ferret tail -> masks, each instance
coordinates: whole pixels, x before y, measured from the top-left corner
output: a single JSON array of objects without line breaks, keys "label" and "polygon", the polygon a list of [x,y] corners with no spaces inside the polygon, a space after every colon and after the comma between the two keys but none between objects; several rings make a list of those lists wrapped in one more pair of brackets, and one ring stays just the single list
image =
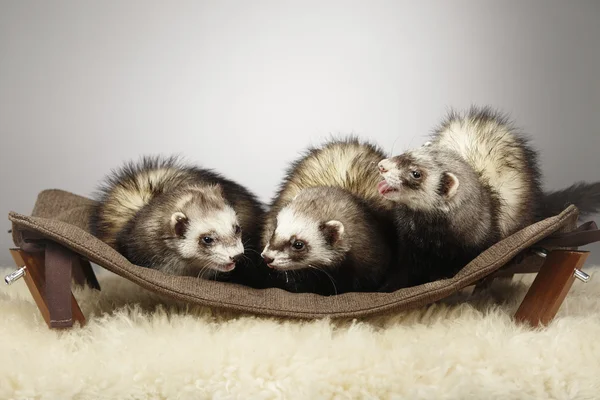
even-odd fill
[{"label": "ferret tail", "polygon": [[568,205],[575,205],[579,210],[581,216],[591,215],[600,212],[600,182],[590,183],[580,182],[561,190],[544,193],[540,207],[540,216],[542,219],[556,215],[563,211]]}]

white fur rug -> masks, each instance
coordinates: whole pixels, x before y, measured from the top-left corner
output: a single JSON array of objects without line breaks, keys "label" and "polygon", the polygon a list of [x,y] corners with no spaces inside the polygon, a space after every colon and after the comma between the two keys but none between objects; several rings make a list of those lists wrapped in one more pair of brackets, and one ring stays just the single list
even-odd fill
[{"label": "white fur rug", "polygon": [[414,311],[359,321],[318,321],[304,322],[237,315],[184,305],[163,299],[107,272],[99,276],[103,292],[86,290],[75,293],[90,322],[84,327],[61,332],[48,330],[39,314],[22,280],[9,287],[3,284],[0,293],[0,399],[234,399],[397,399],[600,399],[600,270],[588,269],[598,277],[586,284],[576,281],[556,320],[547,328],[536,330],[516,325],[510,318],[524,294],[526,286],[516,281],[509,285],[501,283],[461,304],[453,300]]}]

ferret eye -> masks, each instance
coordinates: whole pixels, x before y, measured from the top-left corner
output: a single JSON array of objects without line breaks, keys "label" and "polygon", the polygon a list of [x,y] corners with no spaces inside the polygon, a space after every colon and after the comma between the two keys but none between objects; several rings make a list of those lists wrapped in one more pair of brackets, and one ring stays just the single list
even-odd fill
[{"label": "ferret eye", "polygon": [[234,228],[235,234],[240,234],[241,232],[241,227],[239,225],[235,225]]},{"label": "ferret eye", "polygon": [[206,244],[210,244],[214,242],[214,239],[211,237],[210,237],[207,236],[202,238],[202,242]]},{"label": "ferret eye", "polygon": [[296,250],[300,250],[304,249],[305,245],[304,242],[296,240],[292,245],[292,247]]},{"label": "ferret eye", "polygon": [[420,179],[421,177],[421,173],[418,171],[415,170],[411,171],[411,174],[414,179]]}]

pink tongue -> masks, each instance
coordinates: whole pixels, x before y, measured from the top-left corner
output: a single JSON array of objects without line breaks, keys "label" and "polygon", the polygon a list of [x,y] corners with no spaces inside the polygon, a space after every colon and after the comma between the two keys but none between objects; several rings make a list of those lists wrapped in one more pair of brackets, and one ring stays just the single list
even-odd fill
[{"label": "pink tongue", "polygon": [[378,183],[378,189],[379,193],[383,195],[392,189],[387,183],[385,180]]},{"label": "pink tongue", "polygon": [[224,269],[226,270],[224,271],[230,271],[234,269],[235,267],[235,263],[233,263],[225,265]]}]

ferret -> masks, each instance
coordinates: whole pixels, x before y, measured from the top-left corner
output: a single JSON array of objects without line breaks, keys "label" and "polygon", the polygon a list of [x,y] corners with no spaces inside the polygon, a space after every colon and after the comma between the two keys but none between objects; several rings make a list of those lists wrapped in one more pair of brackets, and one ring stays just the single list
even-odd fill
[{"label": "ferret", "polygon": [[399,238],[403,245],[400,256],[409,267],[399,286],[417,284],[452,276],[480,253],[498,241],[543,218],[556,214],[563,210],[569,198],[588,194],[597,200],[583,202],[582,213],[594,212],[600,204],[600,184],[584,184],[559,192],[544,194],[541,187],[541,176],[536,153],[529,145],[527,138],[513,126],[506,116],[487,108],[473,108],[464,114],[451,113],[435,132],[431,140],[419,148],[379,162],[378,168],[384,180],[377,185],[382,196],[398,204],[395,217]]},{"label": "ferret", "polygon": [[260,223],[264,214],[263,207],[254,195],[242,186],[210,170],[185,165],[176,158],[144,157],[138,162],[129,162],[106,177],[99,189],[97,206],[93,210],[90,222],[92,233],[124,255],[130,262],[145,267],[157,269],[168,274],[193,276],[205,278],[217,278],[229,275],[239,263],[244,264],[249,258],[246,254],[253,251],[257,253]]},{"label": "ferret", "polygon": [[374,145],[362,142],[354,137],[342,140],[333,140],[318,148],[312,148],[291,166],[267,214],[262,239],[263,251],[261,255],[279,281],[278,286],[293,292],[312,292],[323,295],[339,294],[350,291],[373,291],[380,285],[393,256],[392,242],[393,230],[391,215],[393,204],[380,196],[376,188],[379,177],[375,167],[385,154]]},{"label": "ferret", "polygon": [[575,205],[578,209],[580,217],[596,214],[600,212],[600,182],[588,183],[590,182],[578,182],[564,189],[544,193],[542,200],[537,211],[538,215],[536,219],[540,220],[557,215],[570,205]]}]

